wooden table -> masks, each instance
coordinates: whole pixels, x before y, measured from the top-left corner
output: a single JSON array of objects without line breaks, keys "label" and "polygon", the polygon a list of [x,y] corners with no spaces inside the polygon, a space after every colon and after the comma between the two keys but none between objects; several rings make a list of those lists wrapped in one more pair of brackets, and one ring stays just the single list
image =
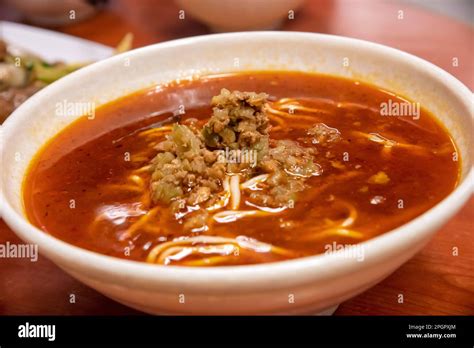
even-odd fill
[{"label": "wooden table", "polygon": [[[295,19],[284,23],[282,30],[318,32],[355,37],[380,43],[404,50],[430,61],[451,73],[473,90],[474,84],[474,67],[472,60],[474,49],[474,30],[466,24],[406,4],[384,1],[346,0],[342,1],[308,1],[296,14]],[[421,252],[384,281],[361,295],[342,304],[337,311],[336,315],[359,315],[446,314],[459,315],[474,314],[474,199],[470,199],[469,204],[445,226]],[[36,264],[26,260],[0,259],[0,314],[101,314],[108,315],[140,313],[112,301],[73,279],[49,261],[41,257]],[[182,37],[205,34],[209,32],[206,27],[190,19],[178,20],[178,8],[170,1],[139,0],[118,0],[109,2],[109,6],[95,17],[84,22],[56,29],[65,33],[114,46],[127,31],[135,34],[135,47]],[[0,219],[0,243],[17,243],[21,242]],[[18,16],[0,5],[0,19],[18,20]],[[76,304],[69,304],[69,294],[75,294]],[[459,256],[453,256],[453,247],[459,248]],[[403,294],[404,303],[398,303],[398,294]],[[453,58],[457,58],[459,66],[452,66]],[[403,19],[398,19],[399,11],[403,11]]]}]

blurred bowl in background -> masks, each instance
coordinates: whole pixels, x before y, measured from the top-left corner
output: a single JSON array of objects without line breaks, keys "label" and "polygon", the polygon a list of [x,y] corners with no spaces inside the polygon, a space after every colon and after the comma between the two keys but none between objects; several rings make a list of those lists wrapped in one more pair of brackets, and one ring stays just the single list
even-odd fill
[{"label": "blurred bowl in background", "polygon": [[216,32],[237,31],[260,30],[276,29],[282,22],[293,13],[289,11],[296,11],[305,0],[198,0],[176,0],[177,5],[187,14],[209,26],[212,31]]},{"label": "blurred bowl in background", "polygon": [[13,8],[18,11],[24,16],[26,20],[34,24],[45,26],[61,26],[84,20],[91,17],[97,12],[97,8],[88,1],[84,0],[5,0],[6,3]]}]

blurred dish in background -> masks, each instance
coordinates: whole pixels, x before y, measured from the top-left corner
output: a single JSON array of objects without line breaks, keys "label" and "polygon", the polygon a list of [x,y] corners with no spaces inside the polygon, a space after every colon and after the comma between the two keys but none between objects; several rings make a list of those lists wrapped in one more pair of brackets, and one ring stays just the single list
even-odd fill
[{"label": "blurred dish in background", "polygon": [[106,2],[106,1],[67,0],[66,0],[5,0],[6,3],[18,11],[24,16],[26,20],[34,24],[46,26],[58,26],[70,24],[73,22],[81,21],[91,17],[97,12],[98,4]]},{"label": "blurred dish in background", "polygon": [[213,32],[257,30],[277,29],[283,21],[293,15],[296,10],[300,7],[304,0],[241,0],[237,1],[233,0],[175,0],[181,11],[184,10],[184,17],[189,13],[192,17],[206,24]]},{"label": "blurred dish in background", "polygon": [[[88,64],[111,56],[115,52],[112,48],[82,39],[51,31],[8,22],[0,22],[0,31],[2,35],[0,39],[0,124],[20,105],[29,97],[47,85],[68,74]],[[131,49],[133,35],[129,33],[122,40],[116,48],[115,53],[119,53]]]}]

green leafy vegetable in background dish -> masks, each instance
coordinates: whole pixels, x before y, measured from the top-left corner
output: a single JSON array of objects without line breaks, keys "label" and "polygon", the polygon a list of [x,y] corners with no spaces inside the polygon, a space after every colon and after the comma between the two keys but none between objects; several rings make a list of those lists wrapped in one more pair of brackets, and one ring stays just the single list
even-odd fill
[{"label": "green leafy vegetable in background dish", "polygon": [[[12,53],[19,50],[11,48],[6,42],[0,40],[0,124],[20,105],[29,97],[47,85],[89,64],[91,62],[70,63],[58,62],[50,63],[33,54],[24,51]],[[131,49],[133,40],[133,33],[127,33],[114,50],[114,54],[122,53]]]}]

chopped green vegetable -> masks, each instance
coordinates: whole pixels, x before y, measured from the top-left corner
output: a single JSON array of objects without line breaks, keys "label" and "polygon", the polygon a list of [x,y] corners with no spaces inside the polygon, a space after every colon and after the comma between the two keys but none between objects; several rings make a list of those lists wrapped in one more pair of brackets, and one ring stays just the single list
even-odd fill
[{"label": "chopped green vegetable", "polygon": [[183,153],[188,152],[190,156],[193,154],[197,155],[200,149],[200,141],[197,137],[187,126],[176,124],[174,124],[173,129],[171,135],[178,148],[178,153]]}]

